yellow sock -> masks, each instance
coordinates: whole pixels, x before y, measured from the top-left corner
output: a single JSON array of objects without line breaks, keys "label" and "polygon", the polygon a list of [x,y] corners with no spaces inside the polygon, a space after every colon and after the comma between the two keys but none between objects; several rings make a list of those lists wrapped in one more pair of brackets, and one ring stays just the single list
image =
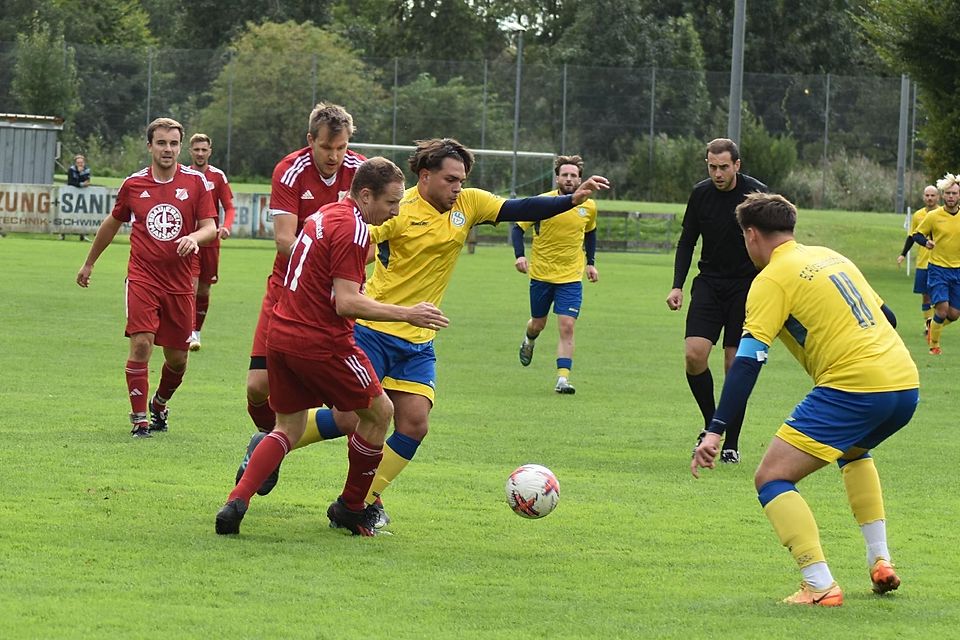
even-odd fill
[{"label": "yellow sock", "polygon": [[826,562],[820,542],[818,528],[813,515],[803,497],[797,491],[786,491],[776,496],[764,507],[764,511],[774,528],[780,541],[790,551],[800,569],[817,562]]},{"label": "yellow sock", "polygon": [[301,438],[293,445],[292,449],[298,449],[303,447],[323,440],[318,428],[316,421],[316,415],[317,409],[308,409],[306,428]]},{"label": "yellow sock", "polygon": [[942,329],[949,321],[946,320],[942,323],[938,323],[935,319],[931,324],[929,332],[929,341],[931,347],[939,347]]},{"label": "yellow sock", "polygon": [[930,308],[922,311],[925,321],[928,320],[932,320],[934,312],[933,308],[932,307]]},{"label": "yellow sock", "polygon": [[558,368],[557,371],[557,375],[558,377],[569,378],[570,376],[570,369],[568,368]]},{"label": "yellow sock", "polygon": [[372,504],[404,469],[410,461],[396,453],[389,444],[385,444],[383,450],[383,457],[380,463],[370,489],[365,500],[366,504]]},{"label": "yellow sock", "polygon": [[880,520],[885,520],[885,513],[879,476],[872,458],[862,458],[844,465],[841,471],[849,502],[855,518],[860,525]]}]

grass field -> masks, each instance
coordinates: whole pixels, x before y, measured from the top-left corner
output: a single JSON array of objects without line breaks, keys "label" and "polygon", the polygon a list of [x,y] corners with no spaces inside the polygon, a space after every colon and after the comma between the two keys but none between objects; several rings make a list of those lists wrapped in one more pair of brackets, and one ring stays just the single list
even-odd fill
[{"label": "grass field", "polygon": [[[509,248],[484,246],[462,259],[443,305],[452,325],[438,337],[438,399],[428,437],[414,461],[385,495],[393,535],[360,540],[326,528],[325,507],[341,489],[347,458],[342,440],[315,445],[289,456],[274,494],[254,499],[239,537],[217,537],[212,528],[252,429],[243,400],[249,345],[273,251],[270,242],[227,240],[200,353],[193,354],[184,384],[171,403],[171,431],[142,442],[130,439],[124,378],[123,284],[128,247],[120,241],[102,256],[88,291],[73,283],[89,245],[37,237],[0,238],[3,285],[0,402],[0,638],[692,638],[916,638],[951,637],[960,623],[958,501],[954,463],[960,453],[953,429],[954,390],[960,371],[960,330],[946,329],[942,357],[927,356],[916,297],[905,273],[894,266],[904,233],[894,216],[801,211],[801,241],[830,244],[856,260],[899,317],[901,331],[921,370],[922,404],[912,424],[875,452],[885,487],[890,542],[904,586],[883,599],[870,594],[862,542],[836,470],[827,469],[799,485],[819,521],[827,557],[847,599],[840,610],[795,610],[777,602],[795,589],[800,577],[757,504],[751,474],[774,430],[811,384],[781,344],[775,345],[752,398],[742,439],[743,465],[716,469],[698,482],[689,477],[689,452],[700,421],[682,373],[683,317],[664,306],[672,275],[672,255],[599,254],[600,283],[585,285],[584,312],[577,326],[576,396],[553,393],[556,328],[552,318],[529,368],[519,367],[516,351],[528,313],[525,278],[513,270]],[[505,504],[503,488],[508,473],[523,461],[546,464],[559,476],[562,497],[556,512],[540,522],[518,519]],[[150,387],[156,386],[161,359],[155,354]]]}]

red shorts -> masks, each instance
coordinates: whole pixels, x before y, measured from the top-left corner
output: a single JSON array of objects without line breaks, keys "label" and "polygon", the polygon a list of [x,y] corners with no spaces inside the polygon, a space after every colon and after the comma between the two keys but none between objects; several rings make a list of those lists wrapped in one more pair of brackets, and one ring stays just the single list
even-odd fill
[{"label": "red shorts", "polygon": [[352,351],[346,354],[332,355],[322,360],[308,359],[271,349],[267,353],[267,369],[270,392],[269,400],[271,408],[277,413],[290,414],[324,405],[347,411],[368,408],[373,400],[384,392],[368,358],[357,346]]},{"label": "red shorts", "polygon": [[215,284],[218,280],[218,270],[220,250],[219,244],[212,246],[206,246],[200,247],[199,253],[194,256],[192,262],[192,271],[193,277],[198,279],[200,283],[209,284]]},{"label": "red shorts", "polygon": [[278,300],[283,289],[282,283],[275,284],[271,275],[267,281],[267,289],[263,299],[261,309],[256,328],[251,353],[251,357],[265,357],[267,354],[267,334],[269,327],[269,323],[273,315],[273,308]]},{"label": "red shorts", "polygon": [[173,294],[140,282],[132,282],[127,279],[125,296],[126,316],[127,320],[124,334],[128,337],[137,333],[151,333],[155,335],[154,344],[184,351],[188,349],[195,316],[195,297],[193,293],[181,294]]}]

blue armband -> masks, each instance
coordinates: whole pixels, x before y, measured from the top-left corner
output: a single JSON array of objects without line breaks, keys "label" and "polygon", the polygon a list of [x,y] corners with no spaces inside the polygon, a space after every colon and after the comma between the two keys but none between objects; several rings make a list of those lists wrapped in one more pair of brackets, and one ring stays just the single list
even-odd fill
[{"label": "blue armband", "polygon": [[754,387],[762,365],[766,362],[769,346],[753,337],[746,333],[742,338],[734,361],[726,375],[719,403],[707,430],[722,436],[729,421],[744,411],[749,397]]}]

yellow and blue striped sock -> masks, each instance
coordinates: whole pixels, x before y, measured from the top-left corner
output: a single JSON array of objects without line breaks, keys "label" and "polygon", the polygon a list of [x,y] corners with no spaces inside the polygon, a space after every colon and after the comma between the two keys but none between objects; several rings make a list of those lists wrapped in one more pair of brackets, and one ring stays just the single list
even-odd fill
[{"label": "yellow and blue striped sock", "polygon": [[383,448],[383,457],[365,500],[368,505],[376,501],[397,476],[403,471],[415,454],[421,442],[395,431],[386,441]]},{"label": "yellow and blue striped sock", "polygon": [[304,434],[292,448],[297,449],[324,440],[328,440],[341,437],[345,435],[338,429],[334,420],[332,410],[325,408],[317,408],[308,410],[306,428]]},{"label": "yellow and blue striped sock", "polygon": [[792,482],[776,480],[764,484],[757,494],[766,515],[773,526],[781,543],[788,549],[801,569],[812,564],[825,561],[819,538],[818,528],[812,512]]}]

